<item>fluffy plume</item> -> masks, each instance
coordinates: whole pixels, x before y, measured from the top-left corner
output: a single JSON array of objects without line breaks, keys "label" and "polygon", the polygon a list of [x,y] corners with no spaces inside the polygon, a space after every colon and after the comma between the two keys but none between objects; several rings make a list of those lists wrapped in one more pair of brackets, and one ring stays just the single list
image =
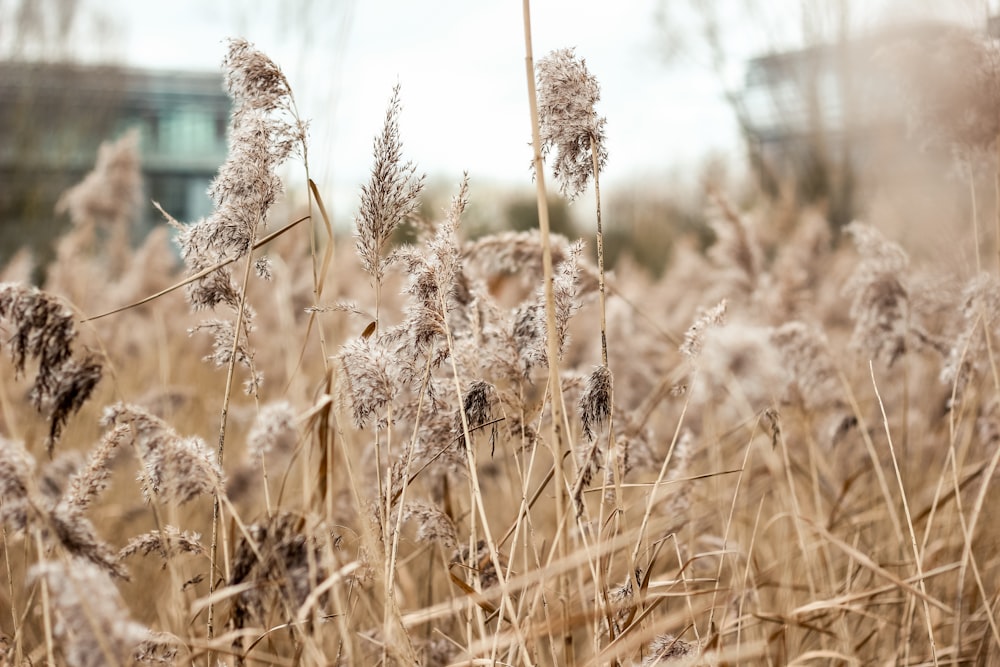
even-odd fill
[{"label": "fluffy plume", "polygon": [[[488,424],[493,418],[495,406],[499,403],[496,388],[489,383],[481,380],[473,382],[465,393],[462,410],[464,414],[464,419],[468,426],[470,434]],[[456,414],[454,422],[456,437],[461,436],[464,432],[462,414]],[[495,426],[491,431],[491,442],[495,441],[496,431]]]},{"label": "fluffy plume", "polygon": [[763,253],[748,219],[737,212],[723,196],[714,196],[708,215],[710,227],[715,234],[716,238],[708,253],[721,273],[726,285],[733,289],[746,294],[753,293],[760,283],[762,277]]},{"label": "fluffy plume", "polygon": [[362,187],[360,208],[355,222],[357,249],[363,268],[380,284],[390,260],[383,257],[385,246],[399,224],[416,210],[419,194],[423,186],[423,176],[417,177],[415,164],[402,161],[402,145],[399,133],[398,121],[401,108],[398,84],[394,89],[387,111],[382,132],[374,141],[374,162],[370,182]]},{"label": "fluffy plume", "polygon": [[[215,204],[215,210],[206,218],[187,226],[179,226],[178,242],[189,273],[197,273],[224,260],[239,259],[251,253],[253,245],[266,224],[268,213],[284,189],[276,169],[297,149],[305,152],[306,125],[298,118],[288,82],[278,66],[245,40],[231,40],[224,64],[228,92],[233,100],[229,153],[208,191]],[[214,361],[228,364],[231,352],[221,353],[220,348],[231,348],[237,329],[241,338],[248,335],[252,328],[252,310],[240,307],[240,288],[233,283],[228,267],[215,271],[187,286],[188,300],[194,309],[213,308],[222,303],[244,316],[241,322],[230,322],[228,332],[216,322],[205,325],[215,338]],[[250,377],[245,386],[248,393],[256,395],[262,377],[252,367],[249,342],[239,341],[239,356],[250,366]],[[269,275],[267,262],[257,259],[257,272],[265,278]]]},{"label": "fluffy plume", "polygon": [[103,570],[85,561],[69,562],[51,561],[34,566],[29,574],[32,580],[43,579],[47,584],[55,613],[54,633],[59,642],[59,651],[69,667],[100,667],[113,664],[131,664],[134,652],[151,637],[149,630],[132,620],[114,584]]},{"label": "fluffy plume", "polygon": [[100,540],[93,525],[80,508],[66,501],[61,501],[48,514],[48,523],[60,544],[72,555],[90,562],[99,567],[111,575],[120,579],[128,579],[128,574],[123,565],[118,562],[117,554],[109,545]]},{"label": "fluffy plume", "polygon": [[[545,321],[545,305],[544,292],[539,289],[535,301],[521,306],[515,314],[513,337],[521,354],[525,376],[536,364],[547,364],[547,329]],[[579,259],[583,249],[583,242],[579,241],[571,245],[567,257],[557,266],[553,282],[553,288],[556,316],[556,329],[559,353],[562,354],[568,339],[568,322],[579,306],[577,298]]]},{"label": "fluffy plume", "polygon": [[787,383],[786,374],[780,358],[771,341],[768,329],[746,324],[733,323],[710,329],[705,337],[702,351],[697,360],[697,368],[693,379],[692,402],[701,405],[714,405],[718,407],[732,400],[756,413],[769,406],[780,397],[781,390]]},{"label": "fluffy plume", "polygon": [[861,260],[851,278],[845,286],[845,293],[853,297],[850,313],[855,322],[851,343],[853,348],[890,367],[907,349],[907,334],[909,327],[909,311],[908,292],[900,279],[909,262],[907,255],[899,245],[886,239],[873,227],[854,222],[844,229],[853,238],[861,256]]},{"label": "fluffy plume", "polygon": [[221,491],[224,475],[213,454],[198,437],[183,438],[164,422],[138,406],[119,403],[106,409],[103,420],[104,425],[111,428],[121,425],[129,427],[130,443],[137,448],[143,466],[139,478],[144,497],[148,501],[154,497],[163,502],[182,504],[201,494],[213,494]]},{"label": "fluffy plume", "polygon": [[957,149],[961,153],[990,149],[1000,132],[1000,126],[995,110],[1000,102],[1000,56],[996,43],[970,31],[956,28],[941,32],[930,39],[904,39],[882,54],[897,75],[903,89],[913,101],[913,123],[918,126],[920,136]]},{"label": "fluffy plume", "polygon": [[381,337],[374,342],[368,337],[346,343],[338,356],[344,372],[340,395],[343,403],[350,407],[354,423],[357,428],[362,428],[368,420],[392,400],[397,390],[397,385],[390,373],[392,358],[381,343]]},{"label": "fluffy plume", "polygon": [[606,119],[598,117],[594,108],[600,97],[600,89],[596,78],[588,71],[584,60],[576,57],[573,49],[560,49],[554,51],[537,63],[538,112],[543,154],[547,154],[554,149],[556,154],[553,166],[555,177],[563,194],[571,200],[581,193],[594,172],[592,153],[592,144],[597,146],[598,170],[603,169],[607,161],[605,129]]},{"label": "fluffy plume", "polygon": [[230,39],[228,52],[223,63],[227,88],[237,107],[236,114],[253,108],[262,111],[271,111],[282,110],[294,116],[291,87],[279,66],[245,39]]},{"label": "fluffy plume", "polygon": [[689,664],[698,654],[698,646],[680,639],[671,634],[663,634],[654,638],[648,645],[648,655],[643,661],[640,667],[653,667],[657,665],[666,665],[674,663]]},{"label": "fluffy plume", "polygon": [[264,624],[272,622],[272,610],[281,610],[278,615],[284,619],[287,609],[293,613],[299,609],[315,585],[326,577],[322,564],[328,560],[329,553],[322,552],[330,542],[336,547],[340,540],[325,524],[311,525],[304,518],[288,513],[279,513],[266,522],[247,526],[247,532],[253,544],[243,535],[237,544],[233,558],[229,586],[245,583],[254,585],[235,597],[232,619],[235,626],[240,629],[253,622]]},{"label": "fluffy plume", "polygon": [[27,358],[38,359],[38,370],[29,396],[37,409],[48,413],[49,429],[47,444],[50,451],[59,437],[70,415],[78,411],[90,396],[102,376],[102,366],[92,354],[78,359],[72,356],[72,343],[76,336],[72,313],[54,297],[36,288],[18,284],[0,284],[0,323],[11,327],[13,332],[7,343],[15,371],[24,374]]},{"label": "fluffy plume", "polygon": [[697,319],[686,332],[680,350],[688,359],[693,360],[698,357],[704,344],[704,338],[708,329],[724,325],[727,306],[727,300],[723,300],[712,308],[702,311]]},{"label": "fluffy plume", "polygon": [[[607,599],[612,612],[611,619],[615,636],[620,635],[629,621],[634,615],[634,595],[635,589],[632,576],[628,575],[622,582],[610,588],[607,592]],[[642,568],[636,568],[634,572],[635,582],[642,582],[644,573]],[[602,623],[606,632],[607,622]]]},{"label": "fluffy plume", "polygon": [[808,410],[819,410],[841,401],[840,384],[826,338],[820,329],[794,320],[771,331],[770,339],[777,349],[782,360],[782,366],[786,369],[790,388],[797,392],[803,406]]},{"label": "fluffy plume", "polygon": [[255,462],[272,454],[290,453],[298,441],[298,432],[295,424],[296,414],[290,403],[286,401],[280,401],[263,407],[258,416],[247,437],[247,450],[248,458]]},{"label": "fluffy plume", "polygon": [[963,293],[961,316],[964,325],[951,347],[940,375],[942,382],[955,387],[956,396],[960,395],[969,382],[975,375],[987,372],[990,356],[989,347],[995,336],[997,322],[1000,317],[1000,281],[988,274],[981,274],[969,282]]},{"label": "fluffy plume", "polygon": [[127,573],[117,560],[112,549],[98,538],[96,530],[90,520],[84,514],[81,506],[72,502],[72,497],[54,498],[38,490],[38,486],[33,477],[35,466],[34,460],[21,444],[0,437],[0,522],[13,531],[22,531],[31,526],[47,540],[53,539],[72,555],[88,561],[119,578],[126,579]]},{"label": "fluffy plume", "polygon": [[82,181],[62,194],[56,205],[56,213],[68,213],[74,229],[73,235],[64,238],[58,246],[59,264],[71,262],[76,251],[86,249],[93,244],[95,231],[102,230],[108,234],[108,261],[111,265],[111,274],[116,275],[124,266],[129,247],[131,225],[136,216],[142,196],[142,184],[138,130],[132,129],[115,141],[101,143],[94,168]]},{"label": "fluffy plume", "polygon": [[[189,335],[202,332],[212,335],[212,353],[204,357],[205,361],[210,362],[217,367],[225,367],[230,363],[233,353],[233,339],[235,334],[232,321],[213,319],[204,321],[188,330]],[[245,307],[244,318],[244,328],[241,329],[240,338],[236,346],[236,361],[248,369],[252,368],[253,353],[249,346],[246,335],[248,331],[253,331],[254,326],[255,312],[250,307]]]},{"label": "fluffy plume", "polygon": [[56,501],[63,497],[70,483],[71,478],[76,475],[81,467],[83,460],[82,454],[76,450],[69,450],[58,454],[55,458],[51,459],[44,464],[38,474],[38,488],[40,492],[47,500]]},{"label": "fluffy plume", "polygon": [[24,530],[28,519],[29,503],[29,493],[28,488],[35,466],[34,460],[21,444],[7,439],[0,435],[0,500],[0,522],[14,531]]},{"label": "fluffy plume", "polygon": [[461,252],[457,234],[462,214],[468,202],[468,177],[462,181],[458,195],[454,198],[446,220],[439,225],[434,235],[425,248],[407,248],[396,255],[403,264],[410,278],[405,291],[411,298],[406,307],[406,320],[401,330],[411,342],[410,354],[414,355],[419,350],[426,350],[434,340],[444,340],[446,322],[456,297],[461,276]]},{"label": "fluffy plume", "polygon": [[163,530],[154,530],[132,538],[118,553],[118,557],[121,561],[135,554],[149,555],[156,552],[166,560],[182,553],[189,553],[199,555],[206,555],[206,549],[201,543],[201,538],[200,534],[181,530],[173,526],[167,525]]},{"label": "fluffy plume", "polygon": [[66,500],[70,505],[82,511],[87,509],[95,498],[107,487],[113,458],[119,452],[119,446],[129,433],[129,425],[119,424],[106,433],[96,448],[90,453],[86,466],[71,477],[69,489]]},{"label": "fluffy plume", "polygon": [[[506,279],[512,278],[533,289],[543,278],[543,271],[541,239],[539,231],[535,229],[530,231],[518,232],[507,231],[484,236],[466,244],[464,250],[466,271],[472,276],[480,277],[493,286]],[[550,240],[554,266],[562,263],[570,253],[571,243],[566,237],[558,234],[552,234]]]},{"label": "fluffy plume", "polygon": [[434,541],[439,542],[441,546],[451,551],[457,549],[457,535],[455,526],[451,518],[438,508],[425,502],[413,501],[406,503],[403,513],[403,520],[409,522],[415,522],[417,526],[417,533],[416,538],[419,542]]},{"label": "fluffy plume", "polygon": [[605,366],[600,366],[595,368],[588,378],[586,387],[580,399],[579,408],[584,436],[589,440],[593,440],[595,436],[594,429],[599,427],[610,418],[612,409],[612,396],[613,378],[609,369]]},{"label": "fluffy plume", "polygon": [[604,457],[604,438],[596,438],[595,430],[610,418],[612,413],[612,376],[609,369],[603,365],[596,368],[588,377],[586,385],[580,396],[578,404],[583,430],[584,439],[576,449],[579,471],[577,479],[574,485],[573,496],[578,515],[582,514],[584,509],[583,492],[603,465]]}]

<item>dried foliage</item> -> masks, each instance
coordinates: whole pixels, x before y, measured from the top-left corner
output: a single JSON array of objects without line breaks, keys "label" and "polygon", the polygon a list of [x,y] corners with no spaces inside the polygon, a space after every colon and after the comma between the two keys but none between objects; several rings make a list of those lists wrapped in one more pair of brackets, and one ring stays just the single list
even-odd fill
[{"label": "dried foliage", "polygon": [[87,354],[79,358],[73,356],[72,344],[77,335],[71,311],[56,298],[36,288],[20,284],[0,284],[0,330],[9,332],[6,344],[16,372],[22,375],[26,370],[26,363],[29,358],[37,360],[37,370],[30,394],[31,401],[37,409],[48,413],[49,429],[47,444],[50,451],[58,439],[69,417],[80,409],[90,396],[102,376],[102,365],[95,355]]}]

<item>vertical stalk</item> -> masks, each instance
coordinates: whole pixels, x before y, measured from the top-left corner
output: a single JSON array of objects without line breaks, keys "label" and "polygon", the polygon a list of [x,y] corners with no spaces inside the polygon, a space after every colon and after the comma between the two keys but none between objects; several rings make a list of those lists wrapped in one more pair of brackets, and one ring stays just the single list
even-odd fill
[{"label": "vertical stalk", "polygon": [[[525,47],[525,63],[532,136],[533,158],[542,251],[547,332],[547,349],[553,432],[552,444],[555,472],[557,527],[564,524],[568,501],[563,467],[564,453],[567,449],[566,438],[567,429],[558,365],[558,343],[553,286],[554,276],[549,221],[542,156],[535,73],[532,49],[530,14],[530,0],[522,0]],[[565,622],[568,603],[568,582],[565,574],[561,573],[558,579],[558,586],[561,610]],[[572,649],[571,632],[564,624],[564,643],[568,655]],[[560,559],[566,556],[566,547],[564,537],[558,544]]]},{"label": "vertical stalk", "polygon": [[[221,410],[217,460],[221,469],[224,459],[224,448],[230,399],[232,392],[240,334],[242,330],[246,304],[246,297],[253,260],[252,250],[256,241],[256,227],[251,233],[249,246],[250,250],[247,254],[239,305],[237,312],[233,343],[227,373],[223,405]],[[210,551],[210,573],[209,588],[211,596],[215,589],[215,576],[219,530],[220,506],[218,495],[216,494],[213,505],[212,536]],[[211,640],[214,636],[214,604],[209,604],[207,612],[207,637]],[[213,656],[211,651],[208,651],[208,663],[211,667]]]},{"label": "vertical stalk", "polygon": [[970,191],[975,248],[975,255],[977,275],[982,273],[982,267],[980,241],[978,221],[978,209],[975,184],[975,180],[971,165],[968,165],[968,175]]},{"label": "vertical stalk", "polygon": [[997,248],[998,271],[1000,271],[1000,133],[999,133],[995,140],[997,154],[996,155],[997,163],[995,169],[995,241]]},{"label": "vertical stalk", "polygon": [[[48,579],[44,576],[40,576],[39,581],[42,592],[43,622],[45,639],[47,664],[51,667],[56,667],[54,653],[53,626],[51,612],[51,603],[48,585]],[[44,548],[42,542],[41,534],[36,529],[34,535],[39,558],[39,562],[41,562],[44,554]]]},{"label": "vertical stalk", "polygon": [[608,365],[606,311],[606,297],[603,230],[602,224],[600,190],[599,179],[599,168],[597,138],[591,133],[590,142],[596,204],[596,216],[597,232],[596,236],[599,278],[600,321],[601,331],[601,343],[602,363],[606,368]]},{"label": "vertical stalk", "polygon": [[19,620],[15,606],[15,599],[14,581],[10,558],[6,525],[0,525],[0,538],[3,542],[3,551],[7,578],[9,587],[8,592],[10,603],[10,611],[12,619],[12,628],[15,639],[15,654],[16,664],[21,664],[23,658],[21,646],[22,645]]}]

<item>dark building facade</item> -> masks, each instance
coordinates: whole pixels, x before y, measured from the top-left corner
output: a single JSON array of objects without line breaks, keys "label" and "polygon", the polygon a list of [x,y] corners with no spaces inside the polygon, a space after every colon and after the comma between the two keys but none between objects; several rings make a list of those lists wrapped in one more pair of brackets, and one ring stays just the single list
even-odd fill
[{"label": "dark building facade", "polygon": [[135,127],[139,131],[145,202],[135,232],[140,237],[160,216],[148,202],[155,200],[180,221],[193,220],[208,213],[212,205],[205,191],[226,156],[230,105],[220,73],[179,72],[57,64],[0,63],[0,263],[27,244],[43,262],[52,240],[68,222],[53,211],[60,194],[82,178],[93,167],[99,145]]}]

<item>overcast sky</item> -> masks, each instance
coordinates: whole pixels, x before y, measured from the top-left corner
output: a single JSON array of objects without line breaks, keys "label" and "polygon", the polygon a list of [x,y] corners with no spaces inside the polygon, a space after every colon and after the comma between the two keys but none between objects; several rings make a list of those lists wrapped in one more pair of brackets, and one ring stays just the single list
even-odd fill
[{"label": "overcast sky", "polygon": [[[405,156],[431,177],[456,183],[467,169],[474,184],[530,185],[530,128],[526,92],[522,4],[513,0],[284,0],[173,0],[169,1],[91,0],[92,6],[111,14],[115,37],[104,51],[131,65],[217,71],[229,36],[244,36],[278,63],[289,77],[303,116],[311,120],[310,160],[313,176],[331,195],[341,212],[350,204],[370,169],[372,139],[380,130],[392,88],[400,83],[403,108],[400,124]],[[685,173],[696,174],[696,165],[709,153],[723,154],[735,168],[744,162],[734,118],[724,100],[721,78],[694,55],[667,61],[666,51],[687,51],[700,38],[689,20],[691,3],[675,0],[534,0],[531,9],[535,61],[557,48],[574,47],[602,86],[598,113],[606,117],[610,159],[601,181],[608,185],[663,182]],[[729,8],[754,5],[717,0],[726,46],[729,62],[720,76],[734,89],[741,85],[742,63],[771,44],[795,44],[783,32],[802,34],[804,22],[793,12],[813,6],[812,21],[821,26],[837,3],[790,0],[759,3],[753,26]],[[927,12],[968,5],[967,13],[983,14],[970,3],[909,0],[904,7]],[[665,7],[670,14],[669,30],[656,17]]]},{"label": "overcast sky", "polygon": [[[120,2],[114,16],[120,41],[114,50],[129,64],[161,68],[215,69],[223,59],[226,36],[243,35],[280,64],[290,79],[303,115],[312,120],[310,163],[318,180],[341,191],[355,192],[370,168],[372,138],[379,132],[393,85],[401,84],[403,154],[430,176],[457,182],[467,169],[474,183],[530,184],[530,129],[526,90],[522,9],[520,2],[366,0],[362,2],[206,2],[195,0],[163,2]],[[663,178],[679,163],[692,163],[711,150],[739,151],[735,126],[715,79],[702,70],[667,65],[663,56],[664,35],[656,21],[657,0],[536,0],[532,4],[534,53],[536,61],[555,48],[575,47],[603,88],[598,112],[607,118],[609,161],[604,178],[608,184],[639,178]]]}]

